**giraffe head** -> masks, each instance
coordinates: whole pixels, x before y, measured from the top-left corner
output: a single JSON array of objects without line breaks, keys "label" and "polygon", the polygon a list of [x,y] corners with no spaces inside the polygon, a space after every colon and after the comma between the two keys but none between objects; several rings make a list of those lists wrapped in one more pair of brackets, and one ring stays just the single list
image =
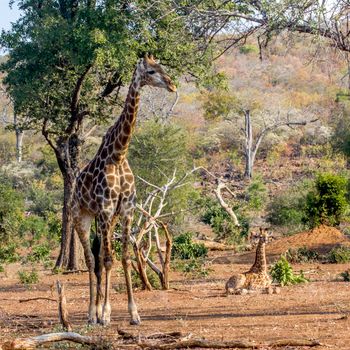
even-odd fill
[{"label": "giraffe head", "polygon": [[264,229],[260,227],[259,229],[259,233],[255,232],[251,232],[250,237],[250,241],[251,241],[253,246],[257,245],[260,242],[265,244],[271,242],[273,239],[272,232],[271,232],[267,229],[266,228]]},{"label": "giraffe head", "polygon": [[170,77],[166,73],[162,67],[154,59],[152,55],[146,55],[141,61],[139,67],[141,71],[142,80],[141,83],[143,85],[147,85],[166,89],[171,92],[176,92],[176,86],[172,82]]}]

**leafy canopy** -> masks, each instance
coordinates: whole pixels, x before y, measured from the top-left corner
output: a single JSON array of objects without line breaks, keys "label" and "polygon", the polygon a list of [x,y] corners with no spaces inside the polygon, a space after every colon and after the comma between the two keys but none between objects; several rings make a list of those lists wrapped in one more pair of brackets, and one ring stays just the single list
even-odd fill
[{"label": "leafy canopy", "polygon": [[[138,59],[146,52],[152,52],[168,69],[173,76],[190,71],[196,76],[200,77],[208,73],[212,55],[200,36],[194,38],[194,32],[179,9],[177,12],[171,0],[162,1],[153,6],[147,1],[138,0],[131,3],[117,0],[88,1],[84,0],[12,0],[12,4],[17,4],[24,14],[7,33],[3,31],[0,37],[0,45],[9,51],[9,59],[0,66],[6,74],[5,83],[14,102],[16,114],[24,116],[23,127],[40,130],[44,121],[49,132],[57,138],[68,135],[80,128],[85,117],[89,116],[94,123],[104,121],[110,114],[116,103],[115,98],[105,99],[128,82]],[[72,113],[75,118],[68,118]]]}]

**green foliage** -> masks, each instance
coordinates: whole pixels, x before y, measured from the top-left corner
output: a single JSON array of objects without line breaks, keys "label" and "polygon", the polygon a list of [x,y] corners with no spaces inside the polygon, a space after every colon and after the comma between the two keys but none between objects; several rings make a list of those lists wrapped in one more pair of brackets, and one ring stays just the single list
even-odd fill
[{"label": "green foliage", "polygon": [[328,253],[327,260],[331,263],[348,263],[350,260],[350,248],[345,246],[342,246],[334,248]]},{"label": "green foliage", "polygon": [[47,262],[49,258],[51,252],[50,247],[46,244],[42,244],[40,245],[35,246],[32,248],[32,252],[27,256],[27,261],[34,263],[35,262]]},{"label": "green foliage", "polygon": [[307,194],[314,185],[308,181],[304,181],[297,184],[292,187],[285,192],[274,196],[269,204],[267,209],[268,211],[267,219],[271,224],[279,226],[283,226],[287,227],[289,232],[292,233],[302,230],[305,226],[303,218],[304,218],[304,211],[306,199]]},{"label": "green foliage", "polygon": [[350,282],[350,274],[349,270],[347,270],[341,273],[340,274],[341,278],[342,277],[345,282]]},{"label": "green foliage", "polygon": [[346,209],[347,205],[346,195],[347,191],[347,179],[340,175],[336,175],[329,173],[318,174],[315,183],[315,190],[308,193],[306,200],[306,204],[304,221],[311,227],[314,227],[324,223],[324,224],[335,225],[339,224],[340,220]]},{"label": "green foliage", "polygon": [[1,264],[0,267],[0,273],[5,271],[3,266]]},{"label": "green foliage", "polygon": [[19,260],[19,254],[16,252],[17,246],[15,243],[9,243],[7,244],[2,244],[0,247],[0,263],[11,263],[15,262]]},{"label": "green foliage", "polygon": [[29,193],[28,200],[30,201],[29,210],[33,213],[39,216],[44,217],[47,212],[55,212],[55,207],[54,203],[55,203],[52,192],[47,190],[42,182],[34,182],[30,188]]},{"label": "green foliage", "polygon": [[193,277],[201,278],[206,277],[210,274],[211,270],[207,267],[205,262],[204,259],[188,259],[190,260],[180,261],[174,261],[173,264],[173,268],[184,273],[186,275]]},{"label": "green foliage", "polygon": [[120,240],[113,240],[112,243],[113,249],[115,256],[118,261],[121,261],[122,255],[122,244]]},{"label": "green foliage", "polygon": [[308,247],[302,247],[295,249],[291,248],[290,247],[286,253],[286,257],[289,262],[294,263],[301,263],[312,262],[317,260],[321,258],[318,252],[315,251],[307,248]]},{"label": "green foliage", "polygon": [[267,196],[267,191],[265,185],[262,180],[261,176],[255,176],[248,187],[246,191],[246,197],[248,201],[248,207],[255,210],[261,210],[264,206],[266,202]]},{"label": "green foliage", "polygon": [[255,54],[259,53],[259,48],[255,45],[249,44],[245,44],[247,45],[244,45],[239,48],[239,52],[246,55],[251,53]]},{"label": "green foliage", "polygon": [[27,285],[35,284],[39,282],[39,278],[38,273],[34,270],[30,271],[32,272],[22,271],[18,271],[18,274],[20,283]]},{"label": "green foliage", "polygon": [[[176,167],[176,176],[179,180],[190,167],[186,145],[187,136],[181,128],[175,125],[169,124],[165,124],[155,120],[151,120],[142,124],[136,131],[133,141],[130,146],[128,158],[136,178],[137,193],[139,200],[144,201],[149,193],[155,189],[136,177],[139,176],[150,183],[160,187],[167,182],[173,175],[174,170]],[[190,183],[191,177],[188,177],[188,184],[168,192],[167,203],[167,211],[177,212],[186,209],[195,191]],[[154,202],[153,208],[157,208],[158,198],[156,198]],[[183,217],[179,213],[174,220],[179,220]]]},{"label": "green foliage", "polygon": [[[237,228],[232,221],[231,217],[227,213],[216,200],[207,197],[200,200],[199,204],[204,210],[200,219],[205,223],[211,226],[218,239],[223,239],[232,244],[240,244],[244,236],[246,236],[249,230],[249,222],[247,218],[238,212],[236,214],[239,222],[241,226]],[[238,208],[234,207],[233,209],[234,211]]]},{"label": "green foliage", "polygon": [[[344,154],[349,160],[350,156],[350,115],[349,104],[346,109],[346,105],[344,105],[344,109],[339,118],[334,128],[333,136],[332,141],[332,145],[335,150]],[[348,97],[346,94],[347,102],[349,102]]]},{"label": "green foliage", "polygon": [[232,94],[226,91],[222,90],[216,90],[207,93],[204,99],[203,105],[204,113],[204,117],[208,120],[216,120],[226,118],[231,114],[237,111],[238,107],[238,101],[236,97]]},{"label": "green foliage", "polygon": [[308,282],[307,281],[309,280],[306,279],[301,271],[299,275],[295,275],[291,266],[285,256],[282,255],[278,261],[271,267],[270,272],[274,282],[276,282],[283,286],[285,285],[289,285]]},{"label": "green foliage", "polygon": [[[81,87],[80,98],[85,110],[89,110],[88,117],[99,124],[108,118],[115,102],[100,98],[102,91],[111,90],[129,80],[138,59],[146,52],[152,52],[163,64],[171,66],[171,74],[179,76],[184,72],[192,71],[196,76],[204,78],[212,75],[211,63],[214,52],[204,43],[206,39],[205,30],[200,37],[186,21],[186,16],[175,10],[172,1],[163,1],[156,6],[150,6],[147,1],[139,0],[128,6],[119,1],[101,0],[96,3],[80,0],[67,2],[45,1],[39,6],[31,0],[17,1],[23,17],[7,32],[3,32],[0,37],[0,44],[10,52],[9,58],[0,65],[7,74],[4,82],[9,88],[9,92],[15,104],[16,114],[29,116],[29,121],[24,123],[23,127],[41,130],[43,120],[48,119],[48,131],[54,135],[64,135],[72,122],[71,116],[71,98],[78,81],[83,76],[84,83]],[[204,53],[202,48],[208,48]]]},{"label": "green foliage", "polygon": [[194,259],[207,256],[208,250],[203,244],[195,243],[192,240],[192,232],[186,232],[175,237],[173,241],[172,252],[172,257],[179,259]]},{"label": "green foliage", "polygon": [[0,199],[1,197],[0,206],[0,241],[6,243],[16,234],[19,227],[23,219],[24,207],[24,202],[23,198],[20,193],[12,188],[8,183],[4,182],[0,182]]},{"label": "green foliage", "polygon": [[26,235],[30,235],[33,241],[34,240],[39,240],[47,231],[47,223],[44,218],[41,217],[36,215],[30,215],[24,219],[19,229],[20,236],[23,237]]},{"label": "green foliage", "polygon": [[[147,277],[152,287],[153,288],[158,290],[162,288],[161,287],[159,279],[157,275],[154,271],[149,268],[147,268],[146,271]],[[143,287],[142,282],[139,275],[136,271],[132,270],[131,274],[132,280],[132,284],[134,288],[138,288],[140,289]]]}]

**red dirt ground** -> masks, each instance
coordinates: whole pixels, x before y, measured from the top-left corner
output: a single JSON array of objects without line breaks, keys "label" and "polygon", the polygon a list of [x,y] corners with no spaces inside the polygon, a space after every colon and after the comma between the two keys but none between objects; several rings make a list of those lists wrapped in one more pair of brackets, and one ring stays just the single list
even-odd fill
[{"label": "red dirt ground", "polygon": [[[281,294],[275,295],[257,294],[244,296],[236,295],[226,297],[223,292],[225,282],[232,273],[247,270],[252,263],[252,253],[235,254],[231,251],[211,252],[209,259],[211,272],[207,278],[192,279],[174,271],[171,276],[171,291],[136,291],[135,294],[143,324],[137,328],[128,325],[127,302],[125,293],[116,291],[124,281],[119,268],[114,269],[112,301],[112,324],[108,327],[86,328],[88,291],[88,275],[85,273],[73,275],[53,275],[48,271],[40,271],[40,283],[29,289],[19,284],[16,271],[22,267],[18,265],[7,266],[5,273],[0,273],[0,343],[15,337],[36,335],[59,330],[57,318],[57,306],[55,302],[44,300],[39,300],[20,303],[20,299],[40,297],[56,298],[53,286],[58,278],[65,284],[69,313],[76,332],[98,334],[117,339],[117,328],[144,335],[157,332],[179,331],[192,333],[194,337],[201,337],[214,340],[250,340],[259,344],[287,338],[304,339],[317,339],[326,346],[317,346],[317,350],[333,349],[350,350],[350,304],[350,283],[341,281],[338,274],[349,268],[348,264],[313,264],[293,265],[296,271],[302,269],[311,282],[305,284],[281,288]],[[323,248],[349,243],[348,239],[335,229],[323,227],[311,232],[306,232],[271,243],[267,250],[272,257],[290,247],[305,246]],[[305,348],[288,346],[285,350],[300,350]]]}]

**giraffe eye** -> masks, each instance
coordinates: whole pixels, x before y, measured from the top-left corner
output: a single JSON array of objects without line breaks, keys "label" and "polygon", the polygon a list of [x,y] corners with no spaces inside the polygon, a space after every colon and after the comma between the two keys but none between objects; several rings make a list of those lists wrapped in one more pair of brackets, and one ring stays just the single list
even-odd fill
[{"label": "giraffe eye", "polygon": [[151,75],[155,74],[155,71],[154,70],[150,70],[149,72],[148,70],[148,74],[152,74]]}]

